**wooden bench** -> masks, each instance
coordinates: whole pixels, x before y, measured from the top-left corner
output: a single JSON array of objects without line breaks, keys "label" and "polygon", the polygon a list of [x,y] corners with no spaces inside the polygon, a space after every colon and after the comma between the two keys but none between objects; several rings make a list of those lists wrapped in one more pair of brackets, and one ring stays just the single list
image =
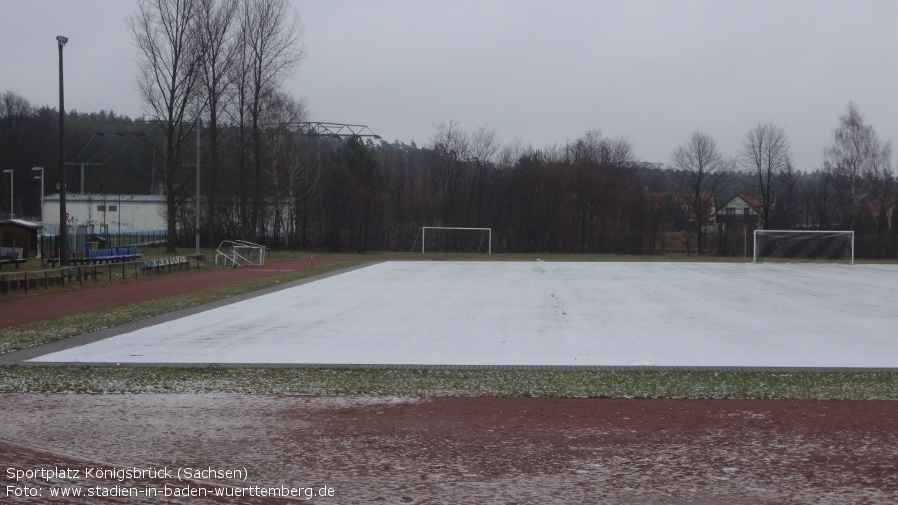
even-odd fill
[{"label": "wooden bench", "polygon": [[2,269],[4,265],[10,264],[14,264],[15,268],[19,268],[19,265],[26,262],[26,259],[21,259],[11,255],[5,256],[7,257],[0,258],[0,269]]},{"label": "wooden bench", "polygon": [[59,258],[53,253],[45,253],[44,257],[41,260],[42,268],[46,269],[49,266],[55,268],[59,262]]}]

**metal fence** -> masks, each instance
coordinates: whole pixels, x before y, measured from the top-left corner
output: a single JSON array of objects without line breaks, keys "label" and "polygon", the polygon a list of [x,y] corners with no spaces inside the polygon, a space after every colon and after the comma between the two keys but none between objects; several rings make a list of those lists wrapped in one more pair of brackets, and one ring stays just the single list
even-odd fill
[{"label": "metal fence", "polygon": [[[87,234],[85,238],[83,248],[88,248],[95,244],[100,249],[118,247],[140,247],[163,246],[167,244],[167,235],[165,231],[143,231],[141,232],[129,232],[110,234]],[[57,235],[43,235],[41,239],[41,250],[46,258],[49,252],[58,257],[59,253],[59,241]],[[86,250],[71,250],[73,254],[86,253]]]}]

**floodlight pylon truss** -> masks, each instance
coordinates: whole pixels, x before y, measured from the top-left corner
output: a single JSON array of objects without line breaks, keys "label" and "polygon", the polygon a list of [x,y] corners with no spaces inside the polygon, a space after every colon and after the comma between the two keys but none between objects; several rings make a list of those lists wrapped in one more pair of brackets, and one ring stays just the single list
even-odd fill
[{"label": "floodlight pylon truss", "polygon": [[273,124],[267,126],[276,126],[288,128],[308,136],[325,136],[341,138],[348,138],[355,137],[381,139],[381,137],[373,132],[369,127],[365,125],[325,122],[290,122]]},{"label": "floodlight pylon truss", "polygon": [[225,240],[219,246],[216,251],[215,258],[215,265],[235,268],[246,266],[262,266],[265,262],[265,254],[266,248],[262,245],[240,240]]}]

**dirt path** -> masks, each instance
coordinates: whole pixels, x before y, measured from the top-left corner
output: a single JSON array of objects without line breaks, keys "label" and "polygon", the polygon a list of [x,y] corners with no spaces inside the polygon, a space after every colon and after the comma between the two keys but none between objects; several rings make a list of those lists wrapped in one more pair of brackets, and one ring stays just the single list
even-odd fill
[{"label": "dirt path", "polygon": [[[484,398],[292,397],[262,395],[156,395],[0,395],[0,459],[7,468],[156,468],[246,469],[247,479],[210,478],[186,480],[150,478],[117,480],[105,478],[12,481],[4,474],[2,490],[7,485],[42,487],[43,500],[16,500],[22,503],[69,503],[73,500],[49,500],[49,488],[69,485],[141,488],[169,486],[213,489],[225,485],[333,489],[333,498],[315,498],[311,503],[355,504],[386,503],[571,504],[882,504],[898,502],[898,402],[855,402]],[[135,497],[106,499],[103,503],[227,503],[214,498],[170,499]],[[230,499],[232,503],[291,503],[290,499]]]},{"label": "dirt path", "polygon": [[[83,288],[76,291],[59,292],[9,299],[0,298],[0,328],[76,314],[81,312],[136,303],[167,296],[182,294],[279,274],[284,272],[307,269],[311,266],[308,260],[270,262],[263,267],[253,268],[211,268],[196,272],[157,276],[141,277],[137,280],[106,286],[98,285],[91,287],[92,281],[86,281]],[[320,266],[333,261],[319,261],[314,264]]]}]

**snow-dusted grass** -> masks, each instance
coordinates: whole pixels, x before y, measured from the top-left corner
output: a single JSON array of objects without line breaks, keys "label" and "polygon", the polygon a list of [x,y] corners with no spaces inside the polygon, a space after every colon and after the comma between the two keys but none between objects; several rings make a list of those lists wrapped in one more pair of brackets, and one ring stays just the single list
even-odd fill
[{"label": "snow-dusted grass", "polygon": [[169,312],[188,308],[282,283],[303,279],[358,264],[360,262],[342,262],[340,263],[301,270],[226,286],[129,305],[86,312],[74,315],[33,323],[0,329],[0,354],[6,353],[64,339],[69,337],[107,328]]},{"label": "snow-dusted grass", "polygon": [[898,373],[787,373],[630,371],[626,372],[441,370],[407,370],[272,368],[249,369],[245,368],[95,367],[43,367],[19,365],[0,367],[0,393],[228,393],[251,394],[438,396],[505,396],[637,398],[856,399],[898,400]]}]

